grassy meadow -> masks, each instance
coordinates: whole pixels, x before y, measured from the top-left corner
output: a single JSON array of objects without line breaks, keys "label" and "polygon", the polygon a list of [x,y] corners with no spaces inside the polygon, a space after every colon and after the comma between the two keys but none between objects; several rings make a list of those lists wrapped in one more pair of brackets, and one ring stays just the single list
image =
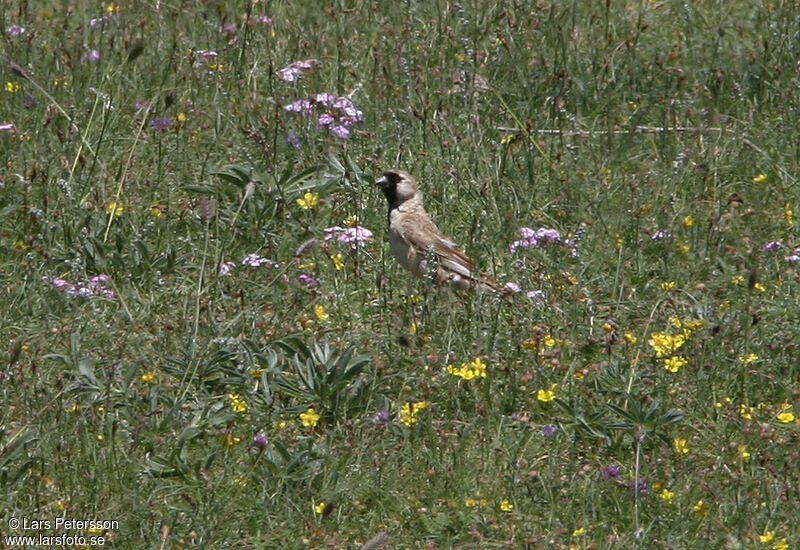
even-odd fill
[{"label": "grassy meadow", "polygon": [[[181,1],[85,2],[3,2],[0,17],[3,47],[0,117],[0,535],[100,536],[112,548],[359,548],[384,531],[370,547],[421,549],[797,548],[800,544],[800,187],[800,3],[727,1],[526,2],[510,0],[448,2]],[[414,174],[433,218],[491,276],[509,287],[508,295],[440,292],[402,270],[388,249],[385,200],[372,182],[389,167]],[[30,522],[57,518],[117,521],[115,528],[30,527]]]}]

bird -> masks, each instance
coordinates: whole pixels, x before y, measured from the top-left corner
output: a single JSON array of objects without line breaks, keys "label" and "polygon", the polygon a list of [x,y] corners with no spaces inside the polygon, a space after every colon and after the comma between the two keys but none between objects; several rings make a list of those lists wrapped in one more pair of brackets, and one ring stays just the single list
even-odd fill
[{"label": "bird", "polygon": [[411,175],[403,170],[393,169],[383,173],[375,183],[382,191],[388,201],[388,226],[390,249],[400,264],[416,276],[424,280],[431,280],[434,284],[459,290],[476,289],[498,291],[498,283],[491,278],[478,272],[474,263],[457,245],[453,240],[443,234],[429,216],[424,207],[421,193],[417,184]]}]

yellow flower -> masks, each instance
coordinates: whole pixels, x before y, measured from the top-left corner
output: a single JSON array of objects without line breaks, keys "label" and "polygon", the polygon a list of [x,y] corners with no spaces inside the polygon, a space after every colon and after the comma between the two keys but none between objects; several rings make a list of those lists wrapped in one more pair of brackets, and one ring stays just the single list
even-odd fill
[{"label": "yellow flower", "polygon": [[245,400],[238,394],[232,393],[228,395],[233,411],[238,413],[243,412],[247,410],[247,404]]},{"label": "yellow flower", "polygon": [[632,345],[637,343],[638,339],[632,331],[627,331],[624,333],[624,337],[627,342]]},{"label": "yellow flower", "polygon": [[708,514],[709,508],[707,504],[702,499],[697,501],[697,503],[692,507],[693,512],[699,516],[705,516]]},{"label": "yellow flower", "polygon": [[703,320],[690,320],[684,322],[684,325],[687,329],[694,330],[701,328],[706,324]]},{"label": "yellow flower", "polygon": [[344,260],[342,254],[338,253],[337,254],[331,255],[330,258],[333,263],[334,268],[338,271],[344,268]]},{"label": "yellow flower", "polygon": [[343,220],[343,224],[348,227],[354,227],[358,225],[358,218],[356,215],[352,215],[347,217],[347,218]]},{"label": "yellow flower", "polygon": [[468,363],[462,363],[460,367],[456,368],[451,365],[447,365],[447,369],[450,374],[460,377],[466,380],[470,380],[477,377],[486,378],[486,364],[479,358],[475,358],[474,360]]},{"label": "yellow flower", "polygon": [[664,360],[664,368],[670,372],[677,373],[681,366],[685,365],[688,362],[683,357],[679,356],[675,356]]},{"label": "yellow flower", "polygon": [[6,91],[10,93],[14,93],[20,90],[21,86],[18,82],[14,82],[10,81],[5,83],[5,87]]},{"label": "yellow flower", "polygon": [[464,505],[469,508],[477,506],[478,503],[476,499],[469,497],[464,500]]},{"label": "yellow flower", "polygon": [[111,202],[106,206],[105,212],[113,217],[117,217],[121,216],[124,211],[125,207],[122,203]]},{"label": "yellow flower", "polygon": [[656,353],[656,357],[660,357],[671,354],[684,345],[691,333],[688,329],[684,329],[678,334],[672,334],[664,332],[653,332],[648,340],[648,344],[653,348]]},{"label": "yellow flower", "polygon": [[734,276],[731,280],[731,284],[733,285],[737,285],[742,283],[744,279],[745,278],[741,275],[736,275],[738,276]]},{"label": "yellow flower", "polygon": [[758,360],[759,356],[753,353],[751,353],[741,356],[737,357],[739,361],[744,364],[748,364]]},{"label": "yellow flower", "polygon": [[693,217],[689,215],[688,215],[683,218],[683,223],[685,227],[689,227],[693,226],[695,221]]},{"label": "yellow flower", "polygon": [[77,403],[75,403],[69,407],[65,408],[66,412],[75,413],[77,413],[80,409],[80,405]]},{"label": "yellow flower", "polygon": [[317,205],[319,201],[319,193],[306,192],[302,197],[296,200],[297,204],[303,209],[310,209]]},{"label": "yellow flower", "polygon": [[752,178],[752,181],[756,183],[762,183],[767,180],[767,176],[763,173],[759,173],[758,175]]},{"label": "yellow flower", "polygon": [[556,343],[556,340],[552,337],[553,336],[549,334],[544,337],[543,343],[544,341],[545,346],[549,347],[553,347]]},{"label": "yellow flower", "polygon": [[679,253],[683,254],[687,254],[691,249],[688,245],[682,243],[678,243],[676,246]]},{"label": "yellow flower", "polygon": [[400,422],[407,426],[413,425],[417,420],[417,413],[429,406],[429,402],[425,401],[420,401],[418,402],[407,402],[400,406]]},{"label": "yellow flower", "polygon": [[525,339],[522,343],[522,348],[528,350],[535,350],[537,349],[537,345],[535,340],[531,339]]},{"label": "yellow flower", "polygon": [[672,504],[674,499],[675,493],[665,488],[660,492],[659,497],[663,500],[668,504]]},{"label": "yellow flower", "polygon": [[112,2],[107,5],[106,8],[107,13],[111,14],[112,13],[116,13],[120,10],[120,6],[117,4]]},{"label": "yellow flower", "polygon": [[579,536],[583,535],[585,532],[585,528],[583,527],[581,527],[576,529],[572,532],[572,536],[576,537]]},{"label": "yellow flower", "polygon": [[330,316],[326,311],[322,304],[316,304],[314,307],[314,313],[318,320],[323,321],[328,320]]},{"label": "yellow flower", "polygon": [[786,203],[784,207],[784,215],[787,225],[793,225],[794,219],[794,214],[792,209],[789,203]]},{"label": "yellow flower", "polygon": [[741,445],[741,444],[737,446],[737,451],[742,461],[746,462],[750,460],[751,454],[748,449],[746,445]]},{"label": "yellow flower", "polygon": [[159,205],[154,205],[150,207],[151,214],[155,217],[160,217],[164,214],[165,208]]},{"label": "yellow flower", "polygon": [[602,326],[603,330],[607,333],[610,333],[614,331],[614,327],[611,323],[607,322],[604,322]]},{"label": "yellow flower", "polygon": [[141,380],[146,383],[148,383],[155,379],[155,373],[151,371],[150,371],[143,373],[141,376]]},{"label": "yellow flower", "polygon": [[512,502],[508,501],[510,500],[504,499],[499,502],[499,507],[501,511],[508,512],[512,511],[514,507]]},{"label": "yellow flower", "polygon": [[752,419],[752,407],[750,407],[744,404],[740,404],[740,410],[739,408],[740,416],[746,419]]},{"label": "yellow flower", "polygon": [[682,325],[682,321],[676,316],[671,316],[669,319],[670,324],[675,327],[680,329]]},{"label": "yellow flower", "polygon": [[676,286],[676,282],[674,281],[669,281],[667,282],[663,282],[659,285],[663,291],[667,292],[671,290]]},{"label": "yellow flower", "polygon": [[618,250],[622,248],[624,244],[624,240],[617,234],[615,237],[615,246]]},{"label": "yellow flower", "polygon": [[549,402],[553,400],[556,396],[554,391],[558,384],[552,384],[550,390],[542,389],[537,390],[537,399],[542,402]]},{"label": "yellow flower", "polygon": [[260,378],[265,370],[262,368],[251,368],[253,369],[249,369],[249,374],[254,378]]},{"label": "yellow flower", "polygon": [[726,300],[721,303],[720,302],[719,309],[720,311],[724,311],[731,307],[732,302],[730,300]]},{"label": "yellow flower", "polygon": [[786,538],[783,538],[777,542],[772,546],[773,550],[788,550],[789,546]]},{"label": "yellow flower", "polygon": [[244,479],[238,476],[237,476],[233,478],[233,482],[238,485],[242,487],[246,487],[248,482]]},{"label": "yellow flower", "polygon": [[303,426],[306,427],[315,427],[318,423],[320,419],[320,415],[312,408],[308,408],[305,412],[300,414],[299,417]]},{"label": "yellow flower", "polygon": [[229,433],[223,438],[223,446],[228,448],[232,448],[241,442],[241,437],[235,436]]},{"label": "yellow flower", "polygon": [[186,113],[184,112],[179,112],[176,117],[179,122],[184,122],[186,121],[188,117]]},{"label": "yellow flower", "polygon": [[409,326],[409,332],[411,332],[413,334],[417,333],[418,328],[416,322],[414,321],[412,321]]},{"label": "yellow flower", "polygon": [[514,138],[514,134],[508,134],[501,139],[501,143],[502,145],[506,145],[510,143]]},{"label": "yellow flower", "polygon": [[757,282],[753,285],[753,289],[754,289],[759,292],[764,292],[765,290],[765,288],[763,284],[759,282]]},{"label": "yellow flower", "polygon": [[314,506],[313,508],[316,514],[322,514],[326,507],[326,502],[322,501],[315,505]]},{"label": "yellow flower", "polygon": [[63,77],[56,77],[53,81],[53,85],[56,86],[66,86],[68,85],[68,81],[66,76],[61,76]]},{"label": "yellow flower", "polygon": [[687,443],[687,440],[684,438],[675,437],[673,441],[673,445],[676,452],[680,454],[687,454],[690,450]]},{"label": "yellow flower", "polygon": [[775,535],[775,531],[768,531],[762,535],[759,536],[759,541],[762,543],[768,543],[772,541]]},{"label": "yellow flower", "polygon": [[785,423],[789,423],[794,422],[795,418],[795,414],[789,411],[786,411],[779,413],[776,417],[780,422]]}]

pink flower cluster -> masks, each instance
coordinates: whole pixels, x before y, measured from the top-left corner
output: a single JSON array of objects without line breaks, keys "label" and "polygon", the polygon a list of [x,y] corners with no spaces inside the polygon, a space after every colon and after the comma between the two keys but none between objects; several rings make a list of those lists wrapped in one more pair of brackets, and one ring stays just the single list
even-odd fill
[{"label": "pink flower cluster", "polygon": [[370,230],[361,226],[353,226],[343,228],[339,226],[335,226],[324,229],[325,235],[324,240],[329,240],[335,237],[339,241],[350,245],[354,249],[359,246],[363,246],[364,242],[372,238],[373,234]]},{"label": "pink flower cluster", "polygon": [[320,64],[319,60],[315,59],[309,59],[304,61],[299,61],[291,63],[276,72],[276,76],[280,79],[285,81],[292,82],[299,79],[305,71],[309,71],[314,67]]},{"label": "pink flower cluster", "polygon": [[[800,262],[800,247],[795,247],[790,255],[785,257],[785,261],[788,263],[793,264]],[[780,241],[771,241],[764,245],[765,249],[769,251],[777,251],[786,248],[786,245]]]},{"label": "pink flower cluster", "polygon": [[313,94],[307,99],[299,99],[283,107],[288,112],[294,112],[313,116],[317,111],[321,111],[317,119],[318,127],[327,127],[333,134],[342,139],[347,139],[350,135],[350,128],[357,122],[363,121],[363,112],[357,109],[350,98],[343,96],[338,96],[326,92]]},{"label": "pink flower cluster", "polygon": [[548,228],[540,228],[535,230],[527,227],[521,227],[518,231],[522,238],[513,242],[509,248],[510,253],[514,254],[520,248],[531,247],[535,247],[548,242],[563,243],[559,230]]},{"label": "pink flower cluster", "polygon": [[[257,253],[250,253],[243,258],[240,263],[243,266],[248,266],[253,268],[257,268],[263,266],[278,268],[280,265],[276,262],[262,256]],[[221,275],[229,275],[238,265],[234,262],[224,262],[220,264],[218,272]]]},{"label": "pink flower cluster", "polygon": [[116,293],[107,287],[110,282],[110,277],[104,273],[91,278],[87,283],[82,281],[73,284],[62,278],[44,276],[42,279],[53,284],[53,286],[72,297],[78,297],[101,296],[110,299],[116,299]]}]

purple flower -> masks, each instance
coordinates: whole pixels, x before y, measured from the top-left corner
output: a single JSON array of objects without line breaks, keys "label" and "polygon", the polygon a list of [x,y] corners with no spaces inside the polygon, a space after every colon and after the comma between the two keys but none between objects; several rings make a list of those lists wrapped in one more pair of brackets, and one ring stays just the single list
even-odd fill
[{"label": "purple flower", "polygon": [[106,16],[102,16],[102,17],[90,19],[89,24],[89,26],[93,28],[99,25],[104,22],[107,18]]},{"label": "purple flower", "polygon": [[517,284],[513,282],[509,281],[504,284],[503,288],[513,293],[517,293],[521,292],[521,287]]},{"label": "purple flower", "polygon": [[26,29],[25,28],[15,24],[8,27],[7,27],[6,31],[8,35],[12,36],[16,36],[21,35],[26,33]]},{"label": "purple flower", "polygon": [[783,243],[779,241],[773,241],[766,243],[765,248],[767,250],[773,251],[774,250],[779,250],[783,248]]},{"label": "purple flower", "polygon": [[313,111],[313,104],[309,101],[305,99],[299,99],[283,107],[287,112],[295,112],[307,114],[311,114]]},{"label": "purple flower", "polygon": [[312,277],[306,274],[302,274],[298,275],[298,282],[303,285],[306,286],[313,286],[317,284],[317,281]]},{"label": "purple flower", "polygon": [[73,284],[62,278],[52,278],[44,275],[43,280],[51,283],[56,288],[64,292],[71,297],[87,297],[95,295],[104,297],[108,299],[115,299],[116,295],[114,291],[107,288],[105,284],[110,282],[110,277],[105,274],[101,274],[94,277],[87,282],[80,282]]},{"label": "purple flower", "polygon": [[269,259],[263,257],[256,253],[251,253],[246,255],[241,262],[242,265],[246,265],[252,267],[260,267],[263,265],[267,265],[271,267],[278,267],[279,264]]},{"label": "purple flower", "polygon": [[299,138],[294,132],[290,132],[284,139],[285,141],[294,147],[299,149],[301,145],[300,142]]},{"label": "purple flower", "polygon": [[218,56],[218,53],[214,51],[198,50],[193,50],[191,56],[193,67],[199,67],[203,66],[207,64],[214,58]]},{"label": "purple flower", "polygon": [[798,247],[794,249],[793,253],[785,258],[786,263],[796,263],[800,261],[800,247]]},{"label": "purple flower", "polygon": [[389,411],[384,409],[380,411],[373,416],[372,421],[373,425],[380,426],[385,426],[389,423],[391,419],[391,415]]},{"label": "purple flower", "polygon": [[659,240],[670,237],[671,235],[670,231],[668,230],[658,230],[651,236],[651,240]]},{"label": "purple flower", "polygon": [[168,117],[156,117],[152,120],[151,125],[154,130],[159,131],[165,130],[169,128],[171,121]]},{"label": "purple flower", "polygon": [[316,65],[321,63],[315,59],[309,59],[304,61],[299,61],[291,63],[276,72],[276,75],[281,79],[285,81],[292,82],[298,79],[302,76],[303,72],[311,69]]},{"label": "purple flower", "polygon": [[24,92],[22,103],[24,108],[29,109],[33,107],[38,104],[38,100],[33,95],[28,93],[29,92]]},{"label": "purple flower", "polygon": [[256,18],[256,22],[264,24],[271,24],[272,20],[269,16],[265,15],[262,15]]},{"label": "purple flower", "polygon": [[238,27],[234,24],[222,24],[224,25],[220,25],[219,29],[221,32],[234,33],[236,32],[237,28]]},{"label": "purple flower", "polygon": [[91,62],[95,62],[99,60],[101,56],[99,50],[92,49],[85,53],[81,57],[81,61],[84,62],[88,61]]},{"label": "purple flower", "polygon": [[550,437],[554,436],[557,432],[558,431],[558,427],[557,426],[552,424],[547,424],[549,425],[545,425],[542,429],[541,435],[544,437]]},{"label": "purple flower", "polygon": [[558,230],[544,227],[535,230],[527,227],[521,227],[518,231],[522,238],[512,243],[509,248],[510,253],[515,253],[519,248],[528,247],[535,247],[542,243],[550,241],[557,242],[561,242],[561,236]]},{"label": "purple flower", "polygon": [[601,474],[603,478],[607,480],[609,479],[618,477],[620,474],[620,468],[616,465],[612,464],[607,466],[606,466],[601,469]]},{"label": "purple flower", "polygon": [[336,97],[332,94],[325,92],[322,93],[311,95],[312,100],[326,107],[330,107],[336,101]]},{"label": "purple flower", "polygon": [[342,139],[348,139],[350,135],[350,130],[346,126],[339,124],[340,125],[331,126],[331,131],[338,137]]},{"label": "purple flower", "polygon": [[642,494],[646,493],[648,486],[647,481],[643,480],[634,480],[628,483],[628,487],[632,492]]},{"label": "purple flower", "polygon": [[331,124],[335,121],[334,117],[327,113],[324,113],[318,117],[318,125],[321,126],[327,126]]},{"label": "purple flower", "polygon": [[236,266],[237,265],[233,262],[225,262],[221,264],[220,263],[219,270],[220,271],[218,271],[220,275],[228,275]]},{"label": "purple flower", "polygon": [[14,123],[3,123],[5,124],[0,124],[0,131],[13,131],[15,127]]},{"label": "purple flower", "polygon": [[359,226],[355,226],[343,228],[338,226],[335,226],[324,229],[325,235],[324,239],[329,240],[334,237],[341,242],[350,244],[352,248],[356,248],[358,246],[363,246],[363,243],[372,238],[373,234],[371,231],[366,228]]},{"label": "purple flower", "polygon": [[264,447],[267,445],[268,441],[267,437],[264,435],[259,433],[254,436],[252,442],[253,440],[253,444],[259,447]]},{"label": "purple flower", "polygon": [[94,285],[104,285],[109,282],[110,282],[110,278],[108,275],[104,274],[100,274],[90,279],[90,283]]},{"label": "purple flower", "polygon": [[526,298],[539,302],[543,302],[545,299],[545,293],[541,290],[530,290],[526,292]]}]

